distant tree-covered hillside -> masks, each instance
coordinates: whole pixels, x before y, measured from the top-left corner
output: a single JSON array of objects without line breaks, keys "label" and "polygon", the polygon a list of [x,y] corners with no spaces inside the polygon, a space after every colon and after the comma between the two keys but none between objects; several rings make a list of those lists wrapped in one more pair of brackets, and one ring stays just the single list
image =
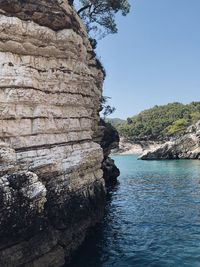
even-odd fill
[{"label": "distant tree-covered hillside", "polygon": [[134,141],[145,140],[165,140],[171,137],[183,134],[188,126],[200,120],[200,102],[194,102],[186,105],[176,102],[165,105],[159,106],[154,106],[153,108],[145,110],[133,117],[127,119],[126,123],[121,124],[117,126],[120,135],[128,138]]},{"label": "distant tree-covered hillside", "polygon": [[121,126],[121,125],[126,123],[126,120],[123,120],[119,118],[106,118],[105,121],[110,123],[112,125],[117,128],[117,127]]}]

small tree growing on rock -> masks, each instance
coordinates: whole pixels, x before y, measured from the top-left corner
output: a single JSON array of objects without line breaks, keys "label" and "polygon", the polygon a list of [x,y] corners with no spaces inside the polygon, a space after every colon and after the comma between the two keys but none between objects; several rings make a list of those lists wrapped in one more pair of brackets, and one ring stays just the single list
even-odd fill
[{"label": "small tree growing on rock", "polygon": [[115,107],[111,107],[111,106],[107,104],[108,99],[110,99],[110,97],[104,96],[103,96],[101,100],[101,110],[99,111],[102,111],[103,119],[105,120],[107,116],[108,116],[114,113],[116,109]]},{"label": "small tree growing on rock", "polygon": [[[110,33],[117,33],[117,26],[115,20],[115,16],[119,11],[124,16],[125,16],[129,13],[130,9],[130,5],[128,0],[79,0],[80,8],[76,11],[85,23],[87,29],[90,33],[92,32],[96,34],[101,38]],[[75,1],[73,0],[69,0],[69,4],[73,5]]]}]

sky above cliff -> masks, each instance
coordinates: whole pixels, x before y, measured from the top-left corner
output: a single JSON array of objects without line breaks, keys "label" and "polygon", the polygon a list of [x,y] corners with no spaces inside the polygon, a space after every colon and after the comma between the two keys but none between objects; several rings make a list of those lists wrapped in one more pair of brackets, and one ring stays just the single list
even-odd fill
[{"label": "sky above cliff", "polygon": [[111,117],[116,117],[125,118],[134,115],[147,108],[158,105],[176,101],[186,103],[194,101],[200,101],[200,18],[199,14],[200,6],[200,0],[131,0],[132,8],[131,13],[126,17],[118,17],[117,20],[119,30],[118,34],[108,36],[99,42],[97,52],[103,63],[106,69],[107,75],[104,88],[104,96],[111,96],[110,104],[115,106],[117,110]]}]

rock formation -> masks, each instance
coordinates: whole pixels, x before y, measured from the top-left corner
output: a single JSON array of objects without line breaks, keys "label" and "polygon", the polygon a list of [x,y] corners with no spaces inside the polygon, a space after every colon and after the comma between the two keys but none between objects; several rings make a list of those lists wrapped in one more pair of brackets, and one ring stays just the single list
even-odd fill
[{"label": "rock formation", "polygon": [[158,148],[154,150],[148,152],[144,154],[140,157],[140,159],[145,160],[168,159],[200,159],[200,122],[199,120],[196,124],[189,127],[184,135],[180,137],[174,139],[162,145]]},{"label": "rock formation", "polygon": [[109,123],[108,123],[101,119],[100,121],[100,125],[102,130],[102,133],[100,130],[100,135],[99,139],[100,139],[99,143],[103,149],[104,158],[102,166],[103,171],[103,175],[106,185],[107,186],[111,186],[116,184],[117,182],[117,178],[120,174],[119,170],[114,163],[114,162],[109,156],[109,155],[113,149],[117,149],[119,146],[119,142],[120,140],[119,135],[116,129]]},{"label": "rock formation", "polygon": [[120,140],[118,148],[113,149],[112,152],[114,154],[119,154],[123,155],[130,154],[141,155],[144,153],[145,153],[150,150],[153,150],[159,147],[162,143],[158,141],[138,141],[136,142],[124,137],[120,137]]},{"label": "rock formation", "polygon": [[104,75],[95,58],[84,28],[75,12],[71,8],[66,0],[0,0],[0,120],[0,266],[34,266],[41,267],[50,266],[55,267],[62,266],[84,239],[87,229],[101,219],[104,211],[105,184],[102,169],[102,159],[106,160],[100,146],[96,141],[100,131],[98,112],[102,95],[102,86]]}]

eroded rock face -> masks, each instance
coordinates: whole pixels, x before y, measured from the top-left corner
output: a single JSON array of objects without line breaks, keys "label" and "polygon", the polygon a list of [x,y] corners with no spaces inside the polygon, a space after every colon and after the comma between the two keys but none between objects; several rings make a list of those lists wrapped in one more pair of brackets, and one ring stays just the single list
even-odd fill
[{"label": "eroded rock face", "polygon": [[74,20],[74,15],[72,11],[68,6],[68,1],[64,0],[47,0],[49,1],[43,0],[38,1],[30,0],[0,0],[1,8],[0,13],[20,18],[22,20],[28,21],[29,20],[33,21],[42,26],[45,26],[52,29],[56,31],[64,29],[72,29],[76,32],[80,32],[80,24],[75,18]]},{"label": "eroded rock face", "polygon": [[99,116],[98,112],[102,93],[103,73],[96,63],[87,35],[78,17],[70,7],[66,1],[46,0],[0,0],[0,116],[1,120],[0,129],[0,260],[0,266],[61,266],[68,260],[72,253],[82,242],[88,228],[100,220],[104,209],[105,184],[102,170],[103,152],[95,137],[99,129]]},{"label": "eroded rock face", "polygon": [[107,158],[109,155],[112,149],[114,149],[118,148],[120,139],[119,137],[119,133],[117,131],[111,124],[106,122],[102,119],[100,121],[100,126],[102,130],[102,133],[100,133],[100,144],[103,149],[104,154],[104,158]]},{"label": "eroded rock face", "polygon": [[102,132],[100,135],[100,144],[103,149],[104,159],[102,164],[103,174],[104,179],[106,184],[106,186],[111,186],[116,184],[117,182],[117,178],[120,174],[120,171],[115,164],[114,160],[112,160],[109,156],[111,152],[112,149],[116,149],[119,147],[119,143],[120,137],[119,139],[119,134],[115,128],[109,123],[107,123],[103,120],[101,118],[100,123],[100,127]]},{"label": "eroded rock face", "polygon": [[43,214],[45,207],[44,207],[47,200],[46,197],[46,189],[44,185],[39,180],[37,175],[30,172],[14,173],[14,174],[2,176],[0,179],[0,215],[1,213],[0,222],[1,227],[0,232],[1,237],[16,236],[20,233],[20,236],[27,228],[32,227],[33,223],[37,223],[34,219],[40,220],[40,214]]},{"label": "eroded rock face", "polygon": [[144,154],[140,157],[140,159],[145,160],[168,159],[200,159],[200,121],[194,125],[190,126],[187,130],[186,134],[180,137],[165,143],[158,148],[154,150],[148,152]]}]

